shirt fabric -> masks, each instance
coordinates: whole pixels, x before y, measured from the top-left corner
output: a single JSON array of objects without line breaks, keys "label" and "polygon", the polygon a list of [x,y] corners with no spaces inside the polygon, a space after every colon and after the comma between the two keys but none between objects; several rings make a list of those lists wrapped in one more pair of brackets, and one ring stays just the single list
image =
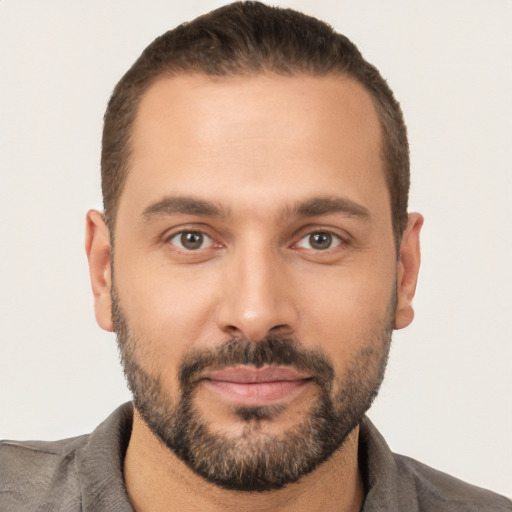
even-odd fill
[{"label": "shirt fabric", "polygon": [[[133,512],[127,493],[123,477],[123,461],[130,436],[133,417],[132,405],[128,403],[120,407],[95,429],[92,434],[53,442],[35,441],[0,441],[0,512],[100,512]],[[470,485],[409,458],[392,453],[383,438],[366,416],[360,425],[359,458],[367,493],[361,512],[484,512],[512,511],[512,502],[506,498],[487,490]]]}]

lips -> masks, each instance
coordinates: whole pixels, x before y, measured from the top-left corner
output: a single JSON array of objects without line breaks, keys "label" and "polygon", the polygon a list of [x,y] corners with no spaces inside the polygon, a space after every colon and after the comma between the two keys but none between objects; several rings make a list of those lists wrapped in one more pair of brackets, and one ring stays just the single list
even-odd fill
[{"label": "lips", "polygon": [[279,401],[292,398],[299,393],[311,380],[308,375],[303,375],[292,369],[280,367],[271,367],[257,368],[240,366],[235,368],[228,368],[207,373],[203,378],[203,383],[209,390],[227,400],[238,405],[249,406],[259,406],[270,405]]}]

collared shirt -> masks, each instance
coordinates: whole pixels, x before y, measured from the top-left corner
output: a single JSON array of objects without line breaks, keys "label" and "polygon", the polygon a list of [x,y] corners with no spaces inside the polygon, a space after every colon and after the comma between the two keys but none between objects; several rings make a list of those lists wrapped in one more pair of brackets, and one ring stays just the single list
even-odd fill
[{"label": "collared shirt", "polygon": [[[34,441],[25,442],[7,441],[0,442],[0,512],[6,512],[100,512],[133,512],[127,493],[123,476],[123,461],[130,436],[133,417],[132,405],[128,403],[120,407],[89,435],[52,442]],[[392,453],[384,440],[368,418],[364,418],[360,428],[360,460],[366,491],[362,512],[470,512],[483,511],[487,512],[512,511],[512,502],[504,497],[489,491],[470,485],[409,458]]]}]

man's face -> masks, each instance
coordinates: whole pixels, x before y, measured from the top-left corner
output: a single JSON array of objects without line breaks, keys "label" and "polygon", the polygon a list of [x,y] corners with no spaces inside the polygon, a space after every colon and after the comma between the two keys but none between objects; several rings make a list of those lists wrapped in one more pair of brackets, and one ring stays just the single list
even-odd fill
[{"label": "man's face", "polygon": [[[160,79],[144,96],[134,125],[130,169],[119,203],[115,232],[113,308],[125,369],[139,413],[155,434],[197,472],[224,487],[240,489],[271,489],[296,480],[331,455],[363,416],[377,390],[383,374],[395,317],[397,262],[391,222],[390,203],[382,166],[380,125],[370,97],[360,85],[346,77],[279,77],[267,75],[215,79],[199,75]],[[221,469],[230,465],[235,468],[223,475]]]}]

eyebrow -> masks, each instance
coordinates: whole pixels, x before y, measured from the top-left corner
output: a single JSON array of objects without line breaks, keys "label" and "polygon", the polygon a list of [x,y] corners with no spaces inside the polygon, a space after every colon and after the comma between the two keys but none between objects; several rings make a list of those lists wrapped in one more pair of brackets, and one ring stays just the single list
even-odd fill
[{"label": "eyebrow", "polygon": [[229,214],[224,208],[212,202],[191,197],[178,196],[180,197],[166,197],[159,201],[148,206],[142,213],[144,220],[149,221],[156,217],[177,214],[185,214],[212,217],[225,217]]},{"label": "eyebrow", "polygon": [[316,197],[302,202],[298,202],[291,207],[286,209],[284,213],[284,217],[293,217],[297,216],[304,217],[310,217],[341,213],[350,217],[354,217],[368,220],[371,216],[370,211],[365,207],[349,199],[340,197]]},{"label": "eyebrow", "polygon": [[[353,201],[346,198],[336,197],[315,197],[304,201],[298,201],[294,205],[286,207],[280,216],[285,219],[295,217],[312,217],[340,213],[353,217],[367,219],[371,217],[369,210],[365,207]],[[194,215],[210,217],[220,217],[224,218],[229,216],[229,210],[213,202],[192,197],[182,196],[175,197],[166,197],[161,200],[146,207],[142,214],[143,219],[148,222],[157,217],[166,216],[176,214]]]}]

